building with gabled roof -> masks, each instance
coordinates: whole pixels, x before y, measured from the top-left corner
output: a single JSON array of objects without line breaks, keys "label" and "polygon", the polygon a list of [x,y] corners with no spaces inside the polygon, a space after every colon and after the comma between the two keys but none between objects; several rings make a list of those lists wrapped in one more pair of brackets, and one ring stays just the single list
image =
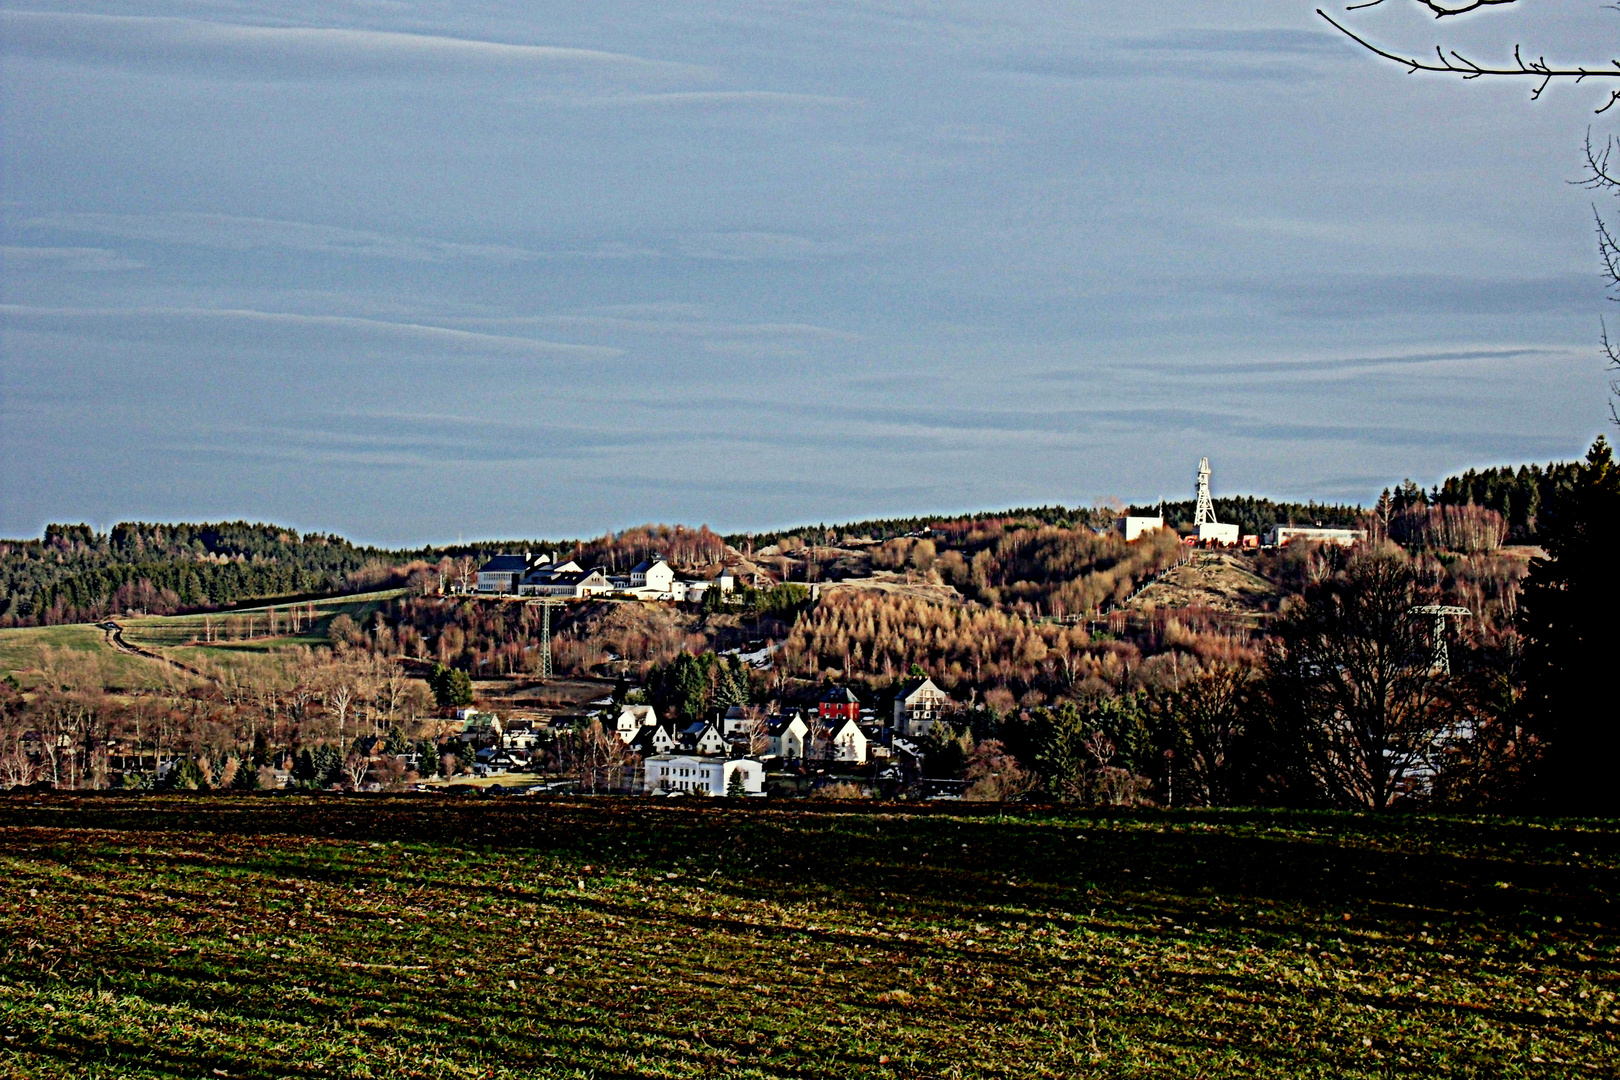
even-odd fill
[{"label": "building with gabled roof", "polygon": [[868,760],[870,739],[855,719],[847,717],[835,717],[831,721],[819,726],[815,734],[813,750],[815,757],[829,761],[857,764],[863,764]]},{"label": "building with gabled roof", "polygon": [[920,738],[926,736],[936,723],[941,721],[950,699],[930,678],[924,677],[905,684],[895,698],[893,714],[893,729],[899,734],[908,738]]},{"label": "building with gabled roof", "polygon": [[727,743],[719,728],[710,723],[700,721],[690,725],[679,733],[679,743],[684,752],[705,755],[717,755],[727,751]]},{"label": "building with gabled roof", "polygon": [[641,730],[658,725],[658,719],[653,706],[644,704],[625,704],[620,706],[620,710],[613,726],[615,731],[626,744],[633,742]]},{"label": "building with gabled roof", "polygon": [[834,685],[829,687],[821,696],[816,705],[816,712],[819,719],[825,724],[844,719],[859,720],[862,706],[860,700],[852,690],[845,686]]}]

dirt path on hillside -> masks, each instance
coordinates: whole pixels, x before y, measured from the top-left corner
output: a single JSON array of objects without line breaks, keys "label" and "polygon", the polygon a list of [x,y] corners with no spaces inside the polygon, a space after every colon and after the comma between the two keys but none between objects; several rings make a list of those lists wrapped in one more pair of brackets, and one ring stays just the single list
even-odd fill
[{"label": "dirt path on hillside", "polygon": [[156,661],[201,679],[217,683],[217,679],[185,664],[168,657],[128,642],[123,637],[123,628],[115,621],[109,620],[100,625],[107,643],[117,651],[130,655]]}]

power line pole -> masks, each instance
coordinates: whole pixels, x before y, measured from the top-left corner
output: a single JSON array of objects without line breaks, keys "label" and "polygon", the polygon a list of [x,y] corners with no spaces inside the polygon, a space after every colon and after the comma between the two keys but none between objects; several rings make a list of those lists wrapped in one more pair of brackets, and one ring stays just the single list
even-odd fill
[{"label": "power line pole", "polygon": [[1469,616],[1472,612],[1466,607],[1447,605],[1422,605],[1411,608],[1409,614],[1433,616],[1433,659],[1431,673],[1450,675],[1449,656],[1445,635],[1447,616]]},{"label": "power line pole", "polygon": [[527,603],[540,609],[542,622],[540,634],[540,669],[539,676],[542,681],[550,681],[555,676],[551,648],[551,608],[561,606],[559,602],[550,600],[535,600]]}]

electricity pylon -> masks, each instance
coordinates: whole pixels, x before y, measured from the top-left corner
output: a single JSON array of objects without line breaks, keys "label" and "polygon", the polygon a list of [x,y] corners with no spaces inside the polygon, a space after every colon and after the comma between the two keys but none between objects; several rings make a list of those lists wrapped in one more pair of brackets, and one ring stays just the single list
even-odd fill
[{"label": "electricity pylon", "polygon": [[1446,605],[1421,605],[1410,609],[1408,614],[1433,616],[1433,658],[1430,673],[1450,675],[1449,656],[1445,637],[1447,616],[1463,617],[1471,615],[1471,610],[1465,607]]},{"label": "electricity pylon", "polygon": [[553,607],[562,607],[561,602],[547,599],[528,601],[528,605],[540,608],[542,615],[542,621],[540,643],[540,669],[539,676],[542,681],[550,681],[554,676],[551,646],[551,611]]}]

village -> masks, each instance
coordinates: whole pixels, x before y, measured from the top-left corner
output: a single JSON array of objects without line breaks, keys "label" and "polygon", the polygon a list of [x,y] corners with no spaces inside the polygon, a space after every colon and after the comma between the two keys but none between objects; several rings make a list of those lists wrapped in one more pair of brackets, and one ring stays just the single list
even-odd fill
[{"label": "village", "polygon": [[566,779],[540,775],[544,745],[555,736],[545,720],[511,717],[469,707],[457,711],[462,727],[453,740],[470,753],[468,775],[479,780],[495,780],[496,790],[549,791],[661,795],[760,796],[770,793],[796,794],[840,784],[895,793],[908,789],[938,799],[961,793],[961,781],[923,778],[924,739],[959,706],[927,676],[907,680],[879,710],[851,688],[830,684],[811,700],[786,702],[777,708],[733,704],[712,718],[682,725],[658,715],[653,705],[632,701],[591,703],[602,707],[592,722],[602,732],[595,741],[585,738]]},{"label": "village", "polygon": [[[826,791],[952,799],[962,796],[963,780],[925,776],[926,741],[936,726],[964,709],[921,670],[897,689],[880,695],[831,682],[771,706],[733,704],[695,721],[660,717],[641,690],[589,702],[590,718],[608,737],[593,744],[578,737],[586,717],[574,718],[576,757],[568,778],[542,776],[543,747],[554,735],[551,718],[464,707],[456,712],[463,728],[453,737],[469,754],[464,772],[421,787],[467,784],[467,777],[495,790],[608,792],[655,795],[758,796]],[[496,555],[482,564],[462,591],[478,598],[551,608],[575,601],[705,604],[723,611],[742,587],[771,585],[755,567],[721,566],[711,578],[684,577],[663,557],[654,553],[624,573],[526,552]],[[1217,521],[1210,490],[1211,471],[1207,457],[1198,463],[1193,525],[1179,541],[1192,550],[1277,548],[1294,542],[1348,547],[1366,535],[1359,529],[1275,524],[1258,534],[1241,534],[1238,525]],[[1168,530],[1162,510],[1154,515],[1122,513],[1109,530],[1133,544]],[[809,584],[807,599],[815,600],[823,585]],[[768,654],[754,660],[768,667]]]}]

